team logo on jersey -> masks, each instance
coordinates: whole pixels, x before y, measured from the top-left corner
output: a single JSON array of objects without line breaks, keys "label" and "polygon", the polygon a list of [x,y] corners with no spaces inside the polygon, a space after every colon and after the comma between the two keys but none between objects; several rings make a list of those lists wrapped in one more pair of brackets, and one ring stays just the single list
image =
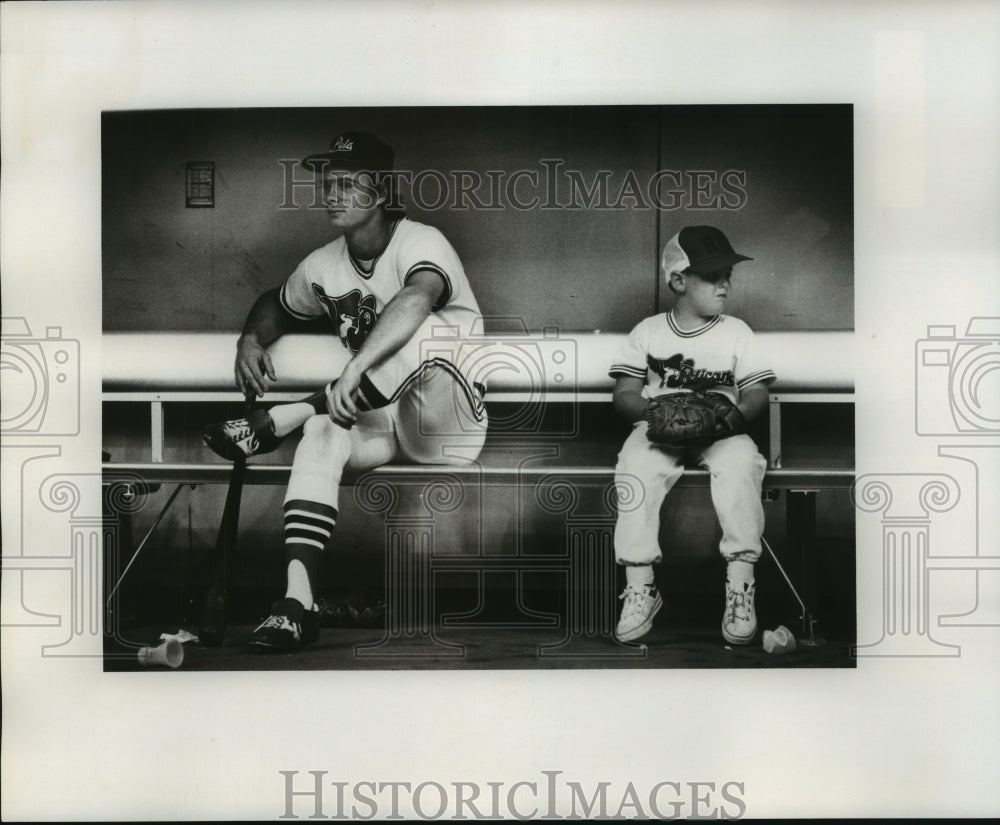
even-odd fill
[{"label": "team logo on jersey", "polygon": [[335,297],[328,296],[318,284],[312,284],[312,289],[337,329],[337,333],[346,347],[353,353],[359,350],[378,319],[376,299],[372,294],[362,294],[360,290],[354,289],[344,295]]},{"label": "team logo on jersey", "polygon": [[648,367],[661,379],[659,388],[681,388],[694,391],[703,390],[719,386],[735,386],[733,370],[715,371],[696,368],[693,359],[684,357],[680,352],[668,358],[662,359],[647,356]]}]

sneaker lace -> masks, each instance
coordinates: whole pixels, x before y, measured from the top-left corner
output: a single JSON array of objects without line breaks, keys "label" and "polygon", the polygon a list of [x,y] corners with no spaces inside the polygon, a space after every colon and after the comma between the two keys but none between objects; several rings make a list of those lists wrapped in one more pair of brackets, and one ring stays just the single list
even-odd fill
[{"label": "sneaker lace", "polygon": [[248,455],[253,455],[258,451],[260,444],[256,434],[247,419],[241,419],[227,422],[226,431],[231,441],[238,446]]},{"label": "sneaker lace", "polygon": [[252,432],[249,423],[247,419],[241,419],[227,422],[224,426],[226,433],[233,441],[241,441],[251,436]]},{"label": "sneaker lace", "polygon": [[753,590],[742,592],[733,587],[729,587],[727,595],[727,617],[729,621],[742,620],[750,620],[750,607]]},{"label": "sneaker lace", "polygon": [[639,587],[632,585],[628,585],[619,597],[620,600],[624,600],[623,615],[627,615],[631,613],[642,609],[645,601],[652,598],[652,592],[650,588],[646,587]]},{"label": "sneaker lace", "polygon": [[270,615],[259,627],[258,629],[282,628],[285,623],[294,624],[286,616]]}]

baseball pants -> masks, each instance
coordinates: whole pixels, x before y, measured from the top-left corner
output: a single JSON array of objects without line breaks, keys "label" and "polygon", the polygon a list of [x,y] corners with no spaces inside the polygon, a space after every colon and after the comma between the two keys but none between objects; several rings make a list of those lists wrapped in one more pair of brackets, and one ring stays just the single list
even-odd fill
[{"label": "baseball pants", "polygon": [[[667,494],[683,473],[685,452],[655,445],[646,438],[647,425],[645,421],[638,421],[619,453],[616,469],[616,482],[619,489],[619,512],[613,540],[617,562],[626,565],[645,565],[659,562],[663,557],[659,546],[660,508]],[[764,521],[761,491],[767,463],[749,436],[739,435],[715,442],[698,455],[698,464],[709,471],[711,498],[722,529],[720,552],[727,561],[739,560],[756,562],[760,555]]]},{"label": "baseball pants", "polygon": [[394,461],[422,464],[464,465],[476,460],[485,441],[488,421],[482,398],[485,388],[471,384],[448,356],[448,345],[435,347],[435,328],[440,328],[441,321],[431,316],[402,349],[368,373],[360,388],[368,403],[377,408],[359,413],[356,425],[349,431],[333,423],[327,414],[313,416],[304,423],[302,439],[297,447],[285,500],[306,499],[338,508],[339,485],[345,469],[366,470]]}]

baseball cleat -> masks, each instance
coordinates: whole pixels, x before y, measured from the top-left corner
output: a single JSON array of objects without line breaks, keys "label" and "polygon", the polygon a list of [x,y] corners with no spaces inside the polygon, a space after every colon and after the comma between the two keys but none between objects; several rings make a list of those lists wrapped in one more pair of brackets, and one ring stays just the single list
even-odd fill
[{"label": "baseball cleat", "polygon": [[319,613],[315,609],[307,611],[297,599],[287,597],[277,601],[271,606],[270,614],[253,632],[250,642],[251,646],[264,651],[283,652],[295,650],[318,640],[319,634]]},{"label": "baseball cleat", "polygon": [[619,597],[624,603],[620,619],[615,632],[617,640],[625,642],[639,638],[647,633],[651,628],[653,619],[663,605],[663,600],[654,585],[644,585],[640,586],[628,585]]},{"label": "baseball cleat", "polygon": [[276,436],[274,432],[274,425],[270,415],[266,410],[257,409],[250,412],[247,417],[223,422],[205,427],[202,433],[205,443],[220,457],[230,460],[234,460],[241,455],[245,457],[271,452],[279,446],[283,439]]},{"label": "baseball cleat", "polygon": [[757,630],[757,620],[754,603],[755,582],[739,582],[733,583],[727,580],[726,585],[726,606],[722,622],[722,635],[727,642],[737,645],[744,645],[751,642]]}]

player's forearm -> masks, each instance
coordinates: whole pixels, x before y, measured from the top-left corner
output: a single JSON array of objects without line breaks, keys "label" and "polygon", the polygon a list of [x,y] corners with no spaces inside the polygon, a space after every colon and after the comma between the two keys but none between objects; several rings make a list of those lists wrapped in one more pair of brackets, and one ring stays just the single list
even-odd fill
[{"label": "player's forearm", "polygon": [[257,300],[252,307],[245,322],[241,338],[252,340],[264,348],[291,329],[293,323],[292,319],[282,307],[279,298],[279,289],[275,288],[264,292]]},{"label": "player's forearm", "polygon": [[404,287],[386,306],[361,348],[352,360],[352,366],[361,372],[373,369],[397,352],[411,339],[417,330],[429,315],[432,308],[432,299],[426,292],[414,287]]},{"label": "player's forearm", "polygon": [[615,391],[613,398],[613,405],[617,414],[631,423],[635,422],[643,418],[648,405],[648,399],[639,392],[629,391]]},{"label": "player's forearm", "polygon": [[749,422],[754,420],[760,416],[768,406],[769,400],[769,394],[766,386],[754,385],[741,391],[739,401],[737,405],[745,420]]}]

